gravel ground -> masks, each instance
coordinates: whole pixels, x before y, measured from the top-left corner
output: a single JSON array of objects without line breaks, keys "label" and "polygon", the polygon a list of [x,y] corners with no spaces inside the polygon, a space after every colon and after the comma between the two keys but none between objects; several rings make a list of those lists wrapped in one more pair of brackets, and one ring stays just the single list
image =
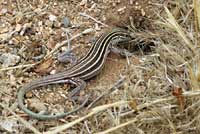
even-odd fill
[{"label": "gravel ground", "polygon": [[[197,0],[192,1],[132,0],[68,0],[70,1],[58,0],[49,1],[43,0],[36,0],[32,1],[24,0],[0,0],[0,113],[0,133],[36,133],[91,134],[95,133],[102,134],[112,133],[115,134],[131,134],[140,133],[155,134],[159,133],[196,134],[200,133],[199,124],[199,84],[199,54],[200,4]],[[19,89],[25,84],[33,80],[46,75],[53,74],[71,66],[72,63],[61,63],[57,57],[68,49],[67,43],[70,43],[74,53],[79,58],[83,56],[98,37],[103,33],[117,27],[123,27],[130,31],[134,39],[129,45],[129,51],[133,52],[133,56],[124,58],[116,54],[111,53],[107,59],[106,64],[100,75],[88,81],[86,89],[80,93],[80,98],[83,99],[85,95],[92,93],[90,100],[91,104],[95,98],[104,94],[121,80],[123,84],[97,102],[92,108],[87,109],[86,107],[77,113],[58,120],[45,121],[41,121],[31,118],[17,107],[16,96]],[[71,109],[75,106],[67,98],[70,86],[66,84],[49,86],[27,93],[25,104],[34,111],[42,111],[48,109],[53,112],[63,111],[67,109]]]}]

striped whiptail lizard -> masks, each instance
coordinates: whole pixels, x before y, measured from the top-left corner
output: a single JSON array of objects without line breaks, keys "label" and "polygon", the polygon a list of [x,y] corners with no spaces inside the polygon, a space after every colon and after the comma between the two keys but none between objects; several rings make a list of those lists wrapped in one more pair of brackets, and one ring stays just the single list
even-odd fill
[{"label": "striped whiptail lizard", "polygon": [[38,120],[58,119],[78,111],[79,110],[84,106],[88,99],[88,96],[85,100],[80,106],[76,108],[71,111],[65,113],[61,113],[54,115],[48,115],[36,113],[28,109],[25,105],[23,101],[24,101],[24,97],[26,93],[33,89],[47,85],[63,83],[67,83],[75,85],[77,87],[70,93],[70,97],[74,96],[77,92],[86,87],[85,79],[86,80],[90,79],[95,76],[100,72],[104,65],[107,56],[110,51],[110,49],[114,44],[111,43],[113,39],[121,37],[126,38],[130,38],[130,34],[127,31],[119,29],[115,29],[110,32],[101,35],[96,41],[85,56],[78,61],[75,65],[65,71],[43,77],[33,81],[27,84],[20,89],[17,96],[19,108],[23,110],[26,113],[33,118],[40,119]]}]

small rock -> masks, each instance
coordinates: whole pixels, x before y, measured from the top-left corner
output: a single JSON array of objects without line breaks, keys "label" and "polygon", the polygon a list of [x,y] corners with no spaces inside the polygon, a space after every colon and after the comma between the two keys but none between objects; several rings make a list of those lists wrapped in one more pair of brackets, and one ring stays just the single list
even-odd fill
[{"label": "small rock", "polygon": [[30,108],[36,110],[37,112],[46,111],[47,111],[47,107],[42,103],[41,103],[39,99],[34,99],[36,98],[30,100],[32,101],[28,102],[30,103]]},{"label": "small rock", "polygon": [[59,28],[61,25],[61,23],[57,21],[55,21],[53,25],[54,27]]},{"label": "small rock", "polygon": [[50,16],[49,14],[49,20],[52,21],[56,21],[57,17],[56,16],[51,14]]},{"label": "small rock", "polygon": [[42,26],[43,24],[42,20],[41,22],[40,20],[38,23],[38,26]]},{"label": "small rock", "polygon": [[99,23],[95,23],[95,28],[94,28],[96,31],[100,31],[101,29],[98,24]]},{"label": "small rock", "polygon": [[51,71],[50,74],[55,74],[56,72],[56,70],[55,69]]},{"label": "small rock", "polygon": [[83,0],[80,2],[80,6],[83,6],[87,4],[87,0]]},{"label": "small rock", "polygon": [[15,55],[10,53],[5,53],[1,55],[0,58],[0,62],[3,64],[2,67],[7,67],[16,65],[20,60],[20,56]]},{"label": "small rock", "polygon": [[146,13],[145,13],[144,9],[141,9],[141,12],[142,16],[145,16]]},{"label": "small rock", "polygon": [[8,43],[10,45],[15,45],[19,43],[19,40],[15,38],[13,38],[9,40]]},{"label": "small rock", "polygon": [[0,10],[0,16],[5,14],[9,11],[5,8],[4,8]]},{"label": "small rock", "polygon": [[15,28],[15,31],[18,32],[22,29],[22,25],[21,24],[17,24]]},{"label": "small rock", "polygon": [[6,130],[11,133],[15,132],[16,131],[15,128],[17,125],[17,121],[12,119],[8,119],[6,120],[0,121],[0,128],[2,128]]},{"label": "small rock", "polygon": [[32,98],[33,97],[33,93],[31,92],[27,92],[29,93],[26,93],[25,97],[26,95],[26,98]]},{"label": "small rock", "polygon": [[10,74],[9,84],[13,87],[16,87],[17,83],[16,85],[16,77],[12,74]]},{"label": "small rock", "polygon": [[57,104],[54,106],[57,108],[54,108],[50,111],[55,114],[62,112],[64,112],[64,107]]},{"label": "small rock", "polygon": [[64,17],[62,21],[62,23],[64,26],[66,28],[71,26],[71,22],[68,17]]},{"label": "small rock", "polygon": [[124,13],[126,8],[125,6],[123,7],[118,9],[117,11],[121,13]]},{"label": "small rock", "polygon": [[53,38],[54,37],[50,37],[46,45],[47,47],[47,48],[51,49],[55,48],[56,43]]},{"label": "small rock", "polygon": [[46,26],[51,27],[52,27],[54,22],[49,20],[48,19],[45,23]]}]

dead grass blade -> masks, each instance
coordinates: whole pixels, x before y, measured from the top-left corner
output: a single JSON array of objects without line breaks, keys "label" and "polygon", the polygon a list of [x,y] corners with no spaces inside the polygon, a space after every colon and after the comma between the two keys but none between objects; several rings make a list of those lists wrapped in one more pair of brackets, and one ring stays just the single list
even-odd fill
[{"label": "dead grass blade", "polygon": [[129,101],[120,101],[118,102],[109,104],[96,107],[91,110],[91,112],[84,116],[69,123],[59,126],[54,128],[54,130],[48,131],[42,134],[55,134],[69,128],[82,121],[100,112],[107,110],[109,108],[119,106],[124,105],[129,103]]},{"label": "dead grass blade", "polygon": [[28,67],[32,67],[36,65],[38,63],[33,63],[35,64],[29,64],[23,65],[19,65],[11,67],[2,68],[1,67],[0,72],[2,71],[6,71],[16,69],[24,68]]},{"label": "dead grass blade", "polygon": [[192,43],[187,37],[180,25],[179,25],[174,17],[168,9],[167,7],[164,7],[166,12],[168,16],[168,20],[167,18],[168,24],[166,25],[172,25],[169,27],[173,27],[173,31],[174,29],[180,36],[184,41],[188,47],[192,50],[193,54],[195,54],[195,49],[193,44]]},{"label": "dead grass blade", "polygon": [[133,119],[126,122],[116,126],[106,130],[98,133],[94,133],[97,134],[107,134],[116,130],[120,128],[122,128],[137,121],[139,120],[136,118]]},{"label": "dead grass blade", "polygon": [[[92,116],[98,113],[106,110],[112,107],[118,107],[122,105],[125,105],[131,103],[131,101],[120,101],[113,103],[96,107],[91,110],[91,112],[84,116],[69,123],[53,128],[53,130],[48,131],[42,134],[55,134],[63,131],[64,130],[69,128],[86,119],[87,119]],[[168,101],[172,101],[173,100],[177,98],[173,96],[172,96],[169,97],[155,100],[154,101],[142,104],[137,106],[137,111],[142,110],[144,108],[146,108],[156,104],[161,103]],[[113,131],[117,129],[128,125],[137,121],[137,119],[133,119],[123,124],[121,124],[113,128],[111,128],[102,132],[98,133],[99,134],[105,134],[109,132]],[[185,97],[193,97],[200,96],[200,91],[187,91],[189,92],[184,92],[182,95]],[[136,111],[133,108],[132,111],[127,114],[130,114]]]},{"label": "dead grass blade", "polygon": [[194,12],[195,21],[194,19],[195,23],[195,27],[197,34],[200,29],[200,1],[198,0],[193,0]]},{"label": "dead grass blade", "polygon": [[200,76],[200,62],[197,63],[199,64],[193,64],[193,68],[190,66],[188,66],[189,72],[190,81],[192,88],[192,90],[200,90],[200,84],[199,86]]},{"label": "dead grass blade", "polygon": [[[126,122],[116,126],[108,129],[104,131],[97,133],[95,134],[106,134],[114,131],[120,128],[124,127],[137,121],[139,120],[136,118],[133,119]],[[174,97],[169,97],[167,98],[159,99],[151,102],[149,103],[142,104],[137,106],[137,109],[140,110],[146,107],[148,107],[156,104],[161,103],[168,101],[170,101],[176,98]],[[192,97],[199,96],[200,94],[200,92],[187,92],[183,93],[183,96],[186,97]],[[176,133],[175,128],[174,126],[170,120],[168,120],[169,124],[170,124],[171,128],[173,128],[174,133]],[[135,110],[131,110],[134,112],[135,112]]]}]

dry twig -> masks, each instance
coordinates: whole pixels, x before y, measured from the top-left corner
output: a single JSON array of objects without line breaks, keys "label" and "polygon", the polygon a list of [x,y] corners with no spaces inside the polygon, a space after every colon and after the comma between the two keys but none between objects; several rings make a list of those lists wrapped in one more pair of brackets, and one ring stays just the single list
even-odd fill
[{"label": "dry twig", "polygon": [[10,70],[23,68],[28,67],[32,67],[36,65],[37,64],[39,63],[35,63],[33,64],[29,64],[23,65],[19,65],[11,67],[1,68],[0,71],[5,71]]},{"label": "dry twig", "polygon": [[79,13],[79,15],[86,17],[91,19],[97,23],[98,23],[106,27],[107,27],[109,26],[105,24],[98,20],[97,20],[91,16],[85,13]]},{"label": "dry twig", "polygon": [[94,29],[91,28],[87,29],[80,33],[76,35],[71,38],[61,42],[61,43],[56,44],[56,47],[43,58],[46,59],[50,57],[51,57],[52,54],[56,52],[59,48],[63,46],[67,43],[68,43],[73,40],[81,36],[89,33],[93,31],[93,30]]}]

